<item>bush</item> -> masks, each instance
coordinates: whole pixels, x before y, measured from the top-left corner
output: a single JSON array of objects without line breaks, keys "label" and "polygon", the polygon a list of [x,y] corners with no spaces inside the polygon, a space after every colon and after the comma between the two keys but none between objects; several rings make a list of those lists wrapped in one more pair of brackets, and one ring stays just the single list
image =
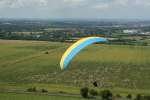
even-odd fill
[{"label": "bush", "polygon": [[126,98],[131,99],[132,99],[132,95],[130,94],[129,93],[126,97]]},{"label": "bush", "polygon": [[98,92],[96,90],[92,89],[90,91],[89,89],[89,94],[92,96],[97,96],[98,94]]},{"label": "bush", "polygon": [[142,96],[139,94],[137,94],[135,100],[142,100]]},{"label": "bush", "polygon": [[143,44],[142,42],[142,46],[148,46],[148,43],[144,42]]},{"label": "bush", "polygon": [[45,51],[45,54],[49,54],[48,50],[46,53]]},{"label": "bush", "polygon": [[101,93],[102,99],[111,100],[112,100],[112,96],[113,96],[111,92],[108,90],[105,90],[101,91]]},{"label": "bush", "polygon": [[28,88],[27,91],[30,92],[37,92],[37,91],[36,87],[32,87],[34,88]]},{"label": "bush", "polygon": [[85,88],[81,88],[80,91],[81,96],[85,98],[88,98],[88,88],[86,86]]},{"label": "bush", "polygon": [[119,98],[123,97],[119,94],[116,94],[117,99],[118,98]]},{"label": "bush", "polygon": [[150,100],[150,96],[144,96],[144,100]]},{"label": "bush", "polygon": [[45,89],[42,89],[41,92],[46,93],[49,91]]}]

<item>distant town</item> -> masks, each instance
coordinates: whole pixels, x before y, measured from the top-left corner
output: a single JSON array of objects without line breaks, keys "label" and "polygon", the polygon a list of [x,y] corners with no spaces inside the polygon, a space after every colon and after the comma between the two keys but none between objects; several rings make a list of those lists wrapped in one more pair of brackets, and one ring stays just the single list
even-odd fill
[{"label": "distant town", "polygon": [[35,20],[25,19],[21,20],[9,19],[0,19],[0,39],[4,39],[21,40],[31,40],[48,41],[67,42],[74,42],[79,39],[83,37],[91,36],[95,36],[106,37],[110,40],[109,44],[114,44],[133,45],[142,45],[147,46],[145,45],[150,45],[150,21],[104,21],[90,21],[70,20],[62,20],[58,21],[44,20]]}]

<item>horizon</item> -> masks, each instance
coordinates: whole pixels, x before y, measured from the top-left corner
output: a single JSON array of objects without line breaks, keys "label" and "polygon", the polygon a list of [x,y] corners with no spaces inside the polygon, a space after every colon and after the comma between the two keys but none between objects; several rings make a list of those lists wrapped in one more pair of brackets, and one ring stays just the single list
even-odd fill
[{"label": "horizon", "polygon": [[82,19],[72,18],[10,18],[4,17],[6,18],[0,18],[0,22],[2,20],[7,20],[5,21],[10,20],[34,20],[32,21],[37,20],[41,20],[42,21],[46,20],[47,22],[47,20],[52,21],[86,21],[93,22],[97,21],[101,22],[99,21],[112,22],[110,21],[119,22],[143,22],[148,21],[149,23],[150,19],[136,19],[138,18],[130,19],[122,19],[124,18],[120,19],[122,18],[118,19],[108,19],[110,18],[104,19],[93,19],[95,18],[91,19],[84,19],[80,18]]}]

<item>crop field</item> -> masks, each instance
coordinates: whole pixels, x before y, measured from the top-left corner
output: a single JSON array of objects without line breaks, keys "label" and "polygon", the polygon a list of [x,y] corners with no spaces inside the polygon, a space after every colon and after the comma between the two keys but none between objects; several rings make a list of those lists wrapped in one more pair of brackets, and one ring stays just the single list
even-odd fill
[{"label": "crop field", "polygon": [[[83,86],[87,86],[92,87],[92,82],[97,81],[99,86],[98,89],[105,88],[109,88],[115,91],[126,91],[124,92],[132,91],[145,93],[149,93],[150,85],[150,46],[137,46],[119,45],[115,45],[95,44],[86,48],[76,56],[70,64],[68,69],[64,71],[60,71],[59,62],[63,53],[71,44],[65,43],[50,42],[34,41],[22,41],[4,40],[0,40],[0,91],[8,91],[6,90],[13,91],[24,90],[30,87],[35,86],[39,88],[45,88],[52,92],[63,92],[68,93],[79,94],[79,88]],[[6,94],[0,94],[0,100],[2,95]],[[69,99],[72,100],[77,100],[75,99]],[[48,96],[44,98],[49,98]],[[28,99],[23,99],[26,100]]]}]

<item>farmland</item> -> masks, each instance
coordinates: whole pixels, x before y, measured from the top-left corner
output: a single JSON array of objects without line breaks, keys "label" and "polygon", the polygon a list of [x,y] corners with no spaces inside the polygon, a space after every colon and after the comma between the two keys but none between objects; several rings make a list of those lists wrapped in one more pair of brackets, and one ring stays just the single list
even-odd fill
[{"label": "farmland", "polygon": [[[67,48],[72,44],[66,43],[55,42],[31,41],[26,41],[4,40],[0,40],[0,91],[24,91],[30,87],[35,86],[39,89],[44,88],[51,92],[61,92],[75,94],[79,94],[80,87],[84,86],[88,86],[92,87],[92,82],[97,80],[100,89],[107,88],[114,90],[115,92],[119,91],[120,92],[127,92],[144,93],[149,93],[150,85],[149,87],[150,81],[149,82],[150,76],[150,46],[140,46],[118,45],[95,44],[88,47],[78,54],[69,65],[69,69],[65,71],[61,71],[59,67],[59,62],[62,55]],[[1,94],[4,95],[6,94]]]}]

